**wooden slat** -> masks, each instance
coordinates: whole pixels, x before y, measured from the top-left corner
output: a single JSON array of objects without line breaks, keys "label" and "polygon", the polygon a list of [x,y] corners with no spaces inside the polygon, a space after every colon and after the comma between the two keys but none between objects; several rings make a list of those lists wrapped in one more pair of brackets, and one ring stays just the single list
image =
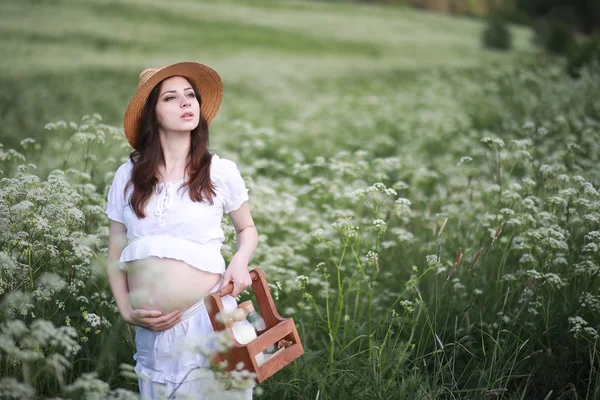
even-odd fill
[{"label": "wooden slat", "polygon": [[267,379],[293,361],[300,357],[304,352],[302,345],[298,343],[285,349],[280,353],[273,356],[259,366],[256,376],[256,382],[260,383]]},{"label": "wooden slat", "polygon": [[255,355],[263,351],[271,345],[276,345],[278,341],[288,335],[292,332],[294,328],[292,320],[286,320],[281,322],[264,333],[257,338],[246,344],[246,346],[251,356]]}]

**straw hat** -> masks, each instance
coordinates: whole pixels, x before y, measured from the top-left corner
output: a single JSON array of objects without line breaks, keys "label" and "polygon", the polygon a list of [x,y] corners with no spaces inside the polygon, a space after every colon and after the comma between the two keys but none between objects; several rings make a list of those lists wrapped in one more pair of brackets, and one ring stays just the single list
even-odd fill
[{"label": "straw hat", "polygon": [[220,76],[211,68],[205,65],[193,62],[181,62],[167,66],[147,69],[140,73],[139,78],[138,88],[127,106],[124,116],[124,129],[125,135],[130,145],[134,147],[136,142],[141,121],[142,112],[150,93],[158,83],[167,78],[174,76],[182,76],[189,80],[197,89],[201,98],[201,111],[208,124],[215,117],[220,106],[223,94],[223,86]]}]

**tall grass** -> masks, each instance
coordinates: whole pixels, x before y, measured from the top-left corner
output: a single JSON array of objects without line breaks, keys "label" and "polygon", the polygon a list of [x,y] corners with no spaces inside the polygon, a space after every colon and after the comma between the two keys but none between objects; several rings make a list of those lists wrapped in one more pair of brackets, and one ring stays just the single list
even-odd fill
[{"label": "tall grass", "polygon": [[[496,395],[505,398],[595,398],[598,394],[598,260],[600,201],[596,168],[599,107],[597,97],[600,71],[590,68],[577,82],[559,73],[556,66],[519,65],[469,75],[443,72],[417,77],[420,97],[396,92],[393,77],[356,79],[353,87],[331,85],[328,100],[337,107],[318,107],[319,118],[339,127],[320,142],[340,150],[318,152],[314,137],[303,146],[273,127],[231,122],[245,139],[227,146],[238,161],[252,193],[251,207],[262,239],[252,264],[266,270],[281,315],[294,316],[307,353],[261,386],[266,398],[485,398]],[[110,177],[128,153],[121,130],[102,123],[98,116],[87,116],[79,123],[54,122],[45,126],[47,132],[71,138],[66,143],[41,145],[32,139],[24,139],[19,150],[2,149],[1,214],[5,229],[0,237],[2,262],[2,393],[17,398],[32,394],[69,398],[98,392],[97,396],[128,396],[126,389],[136,390],[131,371],[132,330],[121,322],[102,272],[108,228],[103,209]],[[377,96],[365,99],[344,94],[377,86]],[[38,176],[34,166],[49,163],[61,168]],[[232,239],[223,248],[227,258],[233,254]],[[290,124],[290,131],[299,134],[302,128]],[[302,117],[315,108],[307,103]],[[354,112],[355,119],[341,118]],[[229,238],[234,233],[226,223]]]}]

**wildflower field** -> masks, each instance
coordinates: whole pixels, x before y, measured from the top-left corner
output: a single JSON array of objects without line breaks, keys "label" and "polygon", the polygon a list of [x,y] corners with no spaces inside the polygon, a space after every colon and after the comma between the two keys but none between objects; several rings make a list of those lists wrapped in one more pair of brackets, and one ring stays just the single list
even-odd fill
[{"label": "wildflower field", "polygon": [[[79,2],[9,2],[0,4],[1,42],[0,153],[0,399],[136,399],[137,379],[133,372],[134,330],[121,320],[104,273],[108,230],[105,208],[108,189],[117,167],[128,158],[129,148],[121,129],[122,115],[143,68],[184,60],[205,62],[222,75],[226,91],[222,107],[211,128],[211,151],[237,162],[250,192],[250,207],[261,238],[251,266],[262,268],[268,278],[280,315],[295,319],[306,354],[255,389],[256,399],[600,399],[600,167],[600,66],[589,67],[576,80],[565,74],[564,61],[539,55],[531,48],[529,30],[513,27],[514,49],[507,53],[485,52],[479,42],[483,22],[424,13],[407,8],[295,1],[185,2],[83,0]],[[224,218],[228,240],[223,249],[227,261],[235,249],[234,231]]]}]

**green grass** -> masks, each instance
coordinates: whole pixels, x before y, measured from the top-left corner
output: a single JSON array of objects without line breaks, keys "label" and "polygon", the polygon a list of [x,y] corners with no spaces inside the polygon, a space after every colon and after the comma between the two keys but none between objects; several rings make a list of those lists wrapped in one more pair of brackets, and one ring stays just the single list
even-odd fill
[{"label": "green grass", "polygon": [[[259,124],[270,119],[263,111],[283,103],[291,109],[300,101],[309,102],[319,95],[319,82],[333,80],[341,82],[377,75],[390,71],[423,72],[432,68],[479,67],[520,57],[519,53],[530,52],[530,31],[514,27],[516,52],[508,55],[491,53],[480,48],[479,39],[482,23],[471,19],[428,14],[407,8],[386,8],[357,5],[289,1],[277,2],[179,2],[143,1],[86,1],[4,2],[0,5],[0,44],[4,57],[0,60],[2,93],[0,101],[3,143],[13,145],[27,136],[45,140],[45,134],[38,128],[51,120],[76,120],[83,114],[99,111],[110,124],[121,125],[123,111],[137,83],[137,75],[144,68],[185,60],[199,61],[211,65],[222,75],[226,89],[222,115],[216,120],[215,127],[236,114],[237,106],[255,116],[251,122]],[[276,97],[283,87],[298,94],[291,99]]]}]

